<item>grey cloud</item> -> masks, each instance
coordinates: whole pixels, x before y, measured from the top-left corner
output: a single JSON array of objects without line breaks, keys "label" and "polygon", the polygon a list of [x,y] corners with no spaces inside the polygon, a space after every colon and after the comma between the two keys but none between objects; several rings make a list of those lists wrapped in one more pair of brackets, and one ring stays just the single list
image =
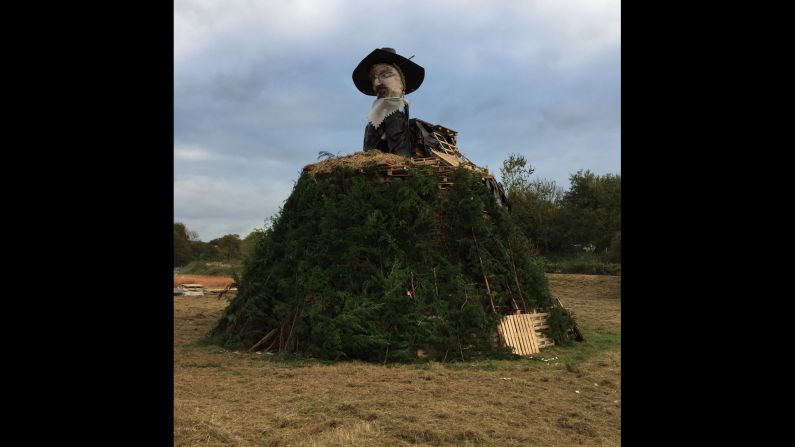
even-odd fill
[{"label": "grey cloud", "polygon": [[[175,36],[180,53],[175,61],[175,147],[204,147],[220,159],[204,163],[185,156],[175,160],[175,197],[191,200],[176,205],[190,229],[202,224],[208,233],[197,229],[205,240],[227,233],[216,233],[240,220],[251,226],[252,213],[260,213],[257,223],[265,220],[288,195],[303,165],[316,161],[318,150],[347,154],[360,149],[366,114],[373,99],[358,93],[350,79],[352,68],[375,47],[392,46],[427,69],[422,88],[408,96],[413,116],[458,130],[459,144],[465,156],[495,172],[510,153],[523,153],[536,168],[536,176],[551,178],[567,188],[569,174],[585,168],[601,173],[620,173],[620,41],[617,36],[620,14],[617,4],[608,3],[601,7],[591,2],[409,2],[386,20],[374,20],[369,3],[337,1],[317,3],[316,11],[302,17],[297,5],[245,2],[197,5],[182,1],[175,4],[182,31]],[[199,200],[187,189],[186,179],[224,185]],[[258,206],[251,208],[229,196],[248,197],[266,187],[271,192],[257,197]],[[224,176],[241,178],[238,183],[218,182]],[[227,202],[223,207],[213,206],[216,201]],[[191,41],[181,43],[182,34]]]}]

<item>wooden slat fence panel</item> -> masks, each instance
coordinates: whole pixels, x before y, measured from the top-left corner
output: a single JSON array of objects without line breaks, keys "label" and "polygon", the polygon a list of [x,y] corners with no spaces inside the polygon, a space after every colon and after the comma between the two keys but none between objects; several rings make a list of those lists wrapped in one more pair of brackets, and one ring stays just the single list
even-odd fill
[{"label": "wooden slat fence panel", "polygon": [[547,320],[549,316],[549,312],[534,312],[530,313],[511,315],[506,315],[497,327],[498,334],[502,342],[507,346],[511,347],[513,353],[524,356],[539,353],[542,348],[554,345],[554,341],[541,332],[548,327]]}]

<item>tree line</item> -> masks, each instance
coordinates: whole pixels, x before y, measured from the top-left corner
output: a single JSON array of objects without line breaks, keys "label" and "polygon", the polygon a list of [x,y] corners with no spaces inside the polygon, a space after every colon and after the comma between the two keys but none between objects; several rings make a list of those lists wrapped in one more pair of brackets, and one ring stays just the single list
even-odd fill
[{"label": "tree line", "polygon": [[501,168],[502,181],[512,206],[511,215],[529,239],[535,252],[550,259],[562,259],[586,255],[607,262],[621,263],[621,176],[615,174],[597,175],[589,170],[582,170],[570,175],[570,185],[567,191],[553,181],[533,178],[534,169],[522,155],[511,154]]},{"label": "tree line", "polygon": [[174,222],[174,268],[185,266],[195,261],[204,262],[214,262],[237,263],[252,253],[258,239],[266,233],[260,229],[255,229],[242,239],[238,234],[229,234],[213,239],[208,242],[201,241],[197,232],[188,229],[184,223]]}]

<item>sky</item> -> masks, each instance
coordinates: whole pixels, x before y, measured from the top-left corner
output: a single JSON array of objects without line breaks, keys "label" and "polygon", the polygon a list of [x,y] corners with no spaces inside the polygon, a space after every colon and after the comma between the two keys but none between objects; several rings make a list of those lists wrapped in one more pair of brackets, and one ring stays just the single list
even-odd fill
[{"label": "sky", "polygon": [[353,69],[372,49],[390,47],[425,68],[425,80],[418,90],[406,96],[413,117],[458,131],[458,147],[469,160],[497,175],[509,154],[522,154],[535,171],[531,178],[552,180],[568,190],[570,175],[586,168],[599,175],[621,173],[621,92],[620,88],[621,18],[619,1],[581,0],[416,0],[371,2],[356,0],[174,0],[174,222],[182,222],[205,242],[231,233],[244,237],[254,229],[263,228],[288,198],[304,166],[317,161],[320,150],[344,156],[361,150],[367,114],[374,98],[358,92],[351,78]]}]

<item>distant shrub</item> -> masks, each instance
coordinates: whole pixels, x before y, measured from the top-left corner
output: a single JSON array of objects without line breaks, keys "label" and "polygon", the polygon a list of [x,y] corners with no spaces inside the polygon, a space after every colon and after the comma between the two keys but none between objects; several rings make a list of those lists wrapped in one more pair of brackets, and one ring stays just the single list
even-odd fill
[{"label": "distant shrub", "polygon": [[230,263],[193,261],[186,266],[180,269],[179,273],[182,274],[203,275],[218,276],[231,276],[240,271],[241,265],[241,261],[234,261]]},{"label": "distant shrub", "polygon": [[605,260],[602,256],[594,254],[583,254],[575,257],[552,260],[545,261],[545,273],[595,274],[593,275],[621,275],[621,264]]}]

